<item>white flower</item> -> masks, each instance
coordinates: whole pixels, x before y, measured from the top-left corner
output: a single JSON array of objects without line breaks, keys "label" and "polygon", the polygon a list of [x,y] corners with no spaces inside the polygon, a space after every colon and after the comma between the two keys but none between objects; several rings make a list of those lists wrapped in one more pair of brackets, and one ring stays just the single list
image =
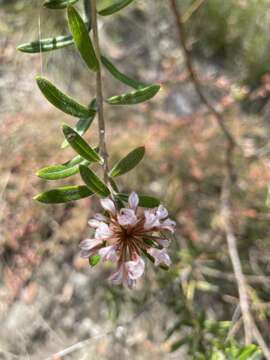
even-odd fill
[{"label": "white flower", "polygon": [[160,219],[164,219],[168,217],[168,212],[166,208],[162,205],[159,205],[159,206],[156,212],[156,216]]},{"label": "white flower", "polygon": [[155,238],[154,240],[161,246],[165,248],[169,247],[169,246],[171,242],[169,239]]},{"label": "white flower", "polygon": [[108,239],[112,236],[112,232],[109,227],[108,224],[101,222],[96,230],[95,234],[95,238],[99,240],[104,240],[104,241]]},{"label": "white flower", "polygon": [[99,213],[96,213],[94,218],[99,221],[101,222],[105,222],[105,224],[108,220],[109,219],[105,216]]},{"label": "white flower", "polygon": [[[107,198],[101,200],[101,204],[106,212],[106,216],[97,213],[89,222],[90,227],[95,228],[95,238],[84,240],[80,245],[81,255],[84,259],[98,253],[103,261],[109,261],[117,263],[117,270],[109,277],[114,284],[121,284],[131,289],[138,279],[144,274],[145,264],[141,257],[143,253],[147,252],[150,256],[154,258],[156,266],[163,265],[170,266],[171,262],[170,258],[165,249],[169,246],[170,242],[163,233],[168,230],[173,233],[175,229],[175,222],[168,218],[168,211],[161,204],[158,208],[142,210],[138,209],[139,202],[139,198],[137,194],[132,192],[128,199],[128,206],[119,210],[111,199]],[[161,250],[148,244],[158,245],[163,248]]]},{"label": "white flower", "polygon": [[119,267],[116,272],[111,275],[110,279],[113,284],[117,285],[121,285],[121,284],[129,288],[132,288],[135,284],[137,279],[143,275],[145,266],[144,262],[138,255],[136,260],[134,260],[122,263]]},{"label": "white flower", "polygon": [[112,200],[108,198],[104,198],[106,199],[101,199],[101,201],[100,201],[103,208],[107,211],[112,214],[115,214],[116,213],[116,209],[114,204]]},{"label": "white flower", "polygon": [[157,266],[161,265],[165,265],[169,267],[171,264],[171,260],[165,249],[159,250],[160,249],[151,248],[147,250],[148,254],[153,257],[155,261],[155,265]]},{"label": "white flower", "polygon": [[135,211],[136,211],[137,208],[139,203],[139,199],[138,195],[134,192],[132,192],[129,197],[128,201],[129,207]]},{"label": "white flower", "polygon": [[96,219],[90,219],[88,222],[89,226],[93,228],[98,228],[101,222],[102,221],[100,221]]},{"label": "white flower", "polygon": [[101,258],[103,261],[107,261],[116,262],[117,260],[117,255],[116,250],[114,245],[109,246],[105,247],[104,247],[99,250],[99,252],[98,252],[101,257]]},{"label": "white flower", "polygon": [[135,226],[138,221],[137,217],[134,210],[124,208],[120,210],[120,214],[117,215],[117,217],[118,221],[121,226]]},{"label": "white flower", "polygon": [[141,257],[137,256],[138,257],[134,260],[127,262],[126,265],[129,275],[130,278],[134,280],[135,280],[142,276],[144,272],[145,266],[145,264]]},{"label": "white flower", "polygon": [[175,221],[168,219],[167,219],[160,224],[160,229],[163,230],[167,230],[171,232],[172,233],[174,233],[176,225]]},{"label": "white flower", "polygon": [[144,227],[145,230],[152,230],[154,228],[159,226],[160,224],[159,218],[152,212],[154,211],[149,210],[145,210],[144,214],[145,218]]},{"label": "white flower", "polygon": [[98,249],[99,248],[100,248],[102,243],[100,240],[94,239],[88,239],[84,240],[79,244],[80,250],[81,248],[80,255],[83,258],[88,258],[94,254],[95,254]]}]

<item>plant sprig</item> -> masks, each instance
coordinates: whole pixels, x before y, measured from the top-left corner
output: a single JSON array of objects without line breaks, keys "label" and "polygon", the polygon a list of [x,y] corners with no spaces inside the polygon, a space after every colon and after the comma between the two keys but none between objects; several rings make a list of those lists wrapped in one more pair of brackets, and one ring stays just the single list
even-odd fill
[{"label": "plant sprig", "polygon": [[[66,10],[70,34],[36,40],[18,46],[18,50],[27,53],[33,54],[41,52],[55,51],[73,45],[80,55],[82,60],[90,71],[96,73],[96,92],[93,96],[93,100],[89,101],[89,106],[81,104],[58,88],[49,80],[42,76],[35,77],[37,84],[44,97],[57,109],[77,119],[76,124],[72,127],[63,124],[63,131],[65,139],[61,146],[63,149],[70,145],[75,153],[75,157],[60,165],[51,165],[37,171],[37,176],[48,181],[69,178],[79,173],[85,185],[69,185],[51,189],[35,196],[34,199],[40,202],[48,204],[63,203],[88,197],[94,194],[100,197],[110,196],[120,203],[127,202],[128,196],[120,192],[115,179],[134,169],[144,157],[145,148],[141,146],[131,151],[110,168],[108,161],[109,156],[106,143],[106,123],[103,108],[104,101],[112,106],[119,105],[133,105],[147,101],[154,97],[160,89],[159,84],[145,84],[126,75],[120,70],[105,56],[100,51],[98,25],[98,16],[109,16],[122,10],[135,0],[106,1],[106,7],[101,8],[97,6],[96,0],[84,0],[86,15],[88,19],[86,23],[74,5],[81,0],[47,0],[42,4],[47,8],[58,12],[60,8]],[[109,96],[103,94],[102,73],[103,68],[107,71],[116,79],[132,89],[124,94]],[[83,137],[91,126],[97,117],[99,137],[98,147],[92,147]],[[153,207],[159,205],[159,200],[143,194],[140,198],[140,205],[146,207]],[[94,162],[103,169],[103,181],[91,167]]]}]

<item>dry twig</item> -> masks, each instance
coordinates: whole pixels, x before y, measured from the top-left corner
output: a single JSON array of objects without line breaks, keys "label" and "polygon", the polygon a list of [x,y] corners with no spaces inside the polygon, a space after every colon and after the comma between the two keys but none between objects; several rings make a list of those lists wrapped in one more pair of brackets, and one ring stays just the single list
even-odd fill
[{"label": "dry twig", "polygon": [[246,280],[242,270],[240,258],[237,247],[237,239],[234,233],[231,219],[232,215],[231,204],[231,191],[233,183],[233,175],[234,171],[233,160],[234,148],[239,145],[227,127],[222,116],[211,103],[204,94],[192,62],[192,57],[187,45],[185,30],[180,10],[175,0],[169,0],[175,19],[181,46],[183,51],[186,65],[190,75],[191,80],[200,99],[205,104],[209,111],[214,117],[217,123],[224,135],[227,141],[227,147],[225,161],[226,171],[221,198],[221,211],[223,223],[223,229],[225,233],[230,257],[238,289],[240,306],[243,319],[245,334],[245,343],[250,344],[253,338],[258,342],[267,360],[270,360],[270,353],[264,340],[253,319],[250,311]]},{"label": "dry twig", "polygon": [[195,12],[202,6],[205,1],[206,0],[196,0],[185,13],[183,16],[182,22],[184,23],[188,21]]}]

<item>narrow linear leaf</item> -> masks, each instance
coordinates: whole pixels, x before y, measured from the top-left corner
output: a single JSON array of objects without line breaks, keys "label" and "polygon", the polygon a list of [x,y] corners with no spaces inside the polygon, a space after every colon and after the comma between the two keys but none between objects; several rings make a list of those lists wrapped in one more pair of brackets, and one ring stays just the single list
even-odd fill
[{"label": "narrow linear leaf", "polygon": [[168,340],[175,332],[175,331],[179,330],[182,326],[182,322],[181,320],[177,320],[172,327],[168,329],[166,333],[166,338],[164,339]]},{"label": "narrow linear leaf", "polygon": [[60,36],[42,39],[22,44],[17,47],[17,50],[27,53],[35,53],[46,52],[63,48],[73,44],[73,41],[72,36],[68,35],[64,35],[66,36]]},{"label": "narrow linear leaf", "polygon": [[127,76],[118,70],[106,57],[102,56],[101,57],[101,61],[102,63],[105,67],[116,79],[129,86],[134,88],[135,89],[144,88],[146,85]]},{"label": "narrow linear leaf", "polygon": [[178,340],[172,343],[171,347],[170,352],[174,352],[179,349],[179,348],[185,344],[190,340],[190,336],[185,336],[187,337],[182,338],[184,339]]},{"label": "narrow linear leaf", "polygon": [[259,353],[257,346],[253,344],[251,344],[242,349],[240,353],[237,358],[237,360],[246,360],[251,359],[251,356],[257,353]]},{"label": "narrow linear leaf", "polygon": [[49,180],[57,180],[69,177],[78,173],[79,171],[79,166],[77,166],[81,163],[87,166],[91,163],[89,161],[85,160],[80,156],[75,158],[75,159],[79,158],[81,160],[74,165],[73,163],[75,162],[73,159],[65,164],[49,166],[41,169],[36,173],[37,176],[44,179]]},{"label": "narrow linear leaf", "polygon": [[76,101],[62,92],[58,89],[47,79],[37,75],[36,80],[37,84],[43,94],[50,103],[60,110],[70,115],[77,117],[89,117],[96,113],[95,111],[84,106],[80,104]]},{"label": "narrow linear leaf", "polygon": [[[89,108],[95,111],[95,113],[87,118],[83,118],[79,119],[77,123],[74,128],[74,129],[80,136],[84,135],[91,125],[95,117],[97,108],[96,101],[96,99],[95,99],[90,103]],[[65,148],[70,145],[69,144],[65,139],[61,146],[61,148]]]},{"label": "narrow linear leaf", "polygon": [[66,139],[73,149],[86,160],[90,161],[91,162],[98,162],[102,164],[103,164],[103,160],[97,152],[89,146],[85,140],[75,131],[70,127],[69,126],[64,124],[62,128],[63,130],[64,135]]},{"label": "narrow linear leaf", "polygon": [[46,0],[43,4],[43,6],[52,9],[62,9],[67,7],[68,6],[75,4],[78,0]]},{"label": "narrow linear leaf", "polygon": [[72,167],[79,164],[83,161],[85,160],[79,155],[78,155],[76,156],[72,159],[68,161],[63,164],[62,165],[70,167]]},{"label": "narrow linear leaf", "polygon": [[87,186],[81,185],[79,186],[69,186],[61,187],[49,190],[45,192],[39,194],[34,197],[34,200],[36,200],[42,203],[49,204],[65,203],[71,201],[79,200],[90,196],[94,194],[93,193]]},{"label": "narrow linear leaf", "polygon": [[74,40],[76,46],[79,51],[81,56],[89,68],[93,71],[97,71],[99,68],[99,63],[96,56],[87,28],[78,12],[72,7],[68,7],[67,11],[68,15],[69,28]]},{"label": "narrow linear leaf", "polygon": [[152,85],[145,87],[129,93],[111,97],[106,100],[109,104],[114,105],[131,105],[136,104],[147,101],[148,100],[155,96],[160,89],[160,85]]},{"label": "narrow linear leaf", "polygon": [[103,16],[107,16],[115,13],[119,11],[123,8],[127,6],[133,2],[135,0],[120,0],[114,1],[116,0],[112,0],[110,1],[111,5],[110,5],[105,8],[98,11],[99,14]]},{"label": "narrow linear leaf", "polygon": [[103,181],[90,169],[83,165],[79,165],[80,174],[82,179],[89,188],[92,191],[98,195],[104,197],[106,197],[110,195],[110,191],[109,189]]},{"label": "narrow linear leaf", "polygon": [[268,186],[268,190],[266,202],[266,205],[269,209],[270,207],[270,186]]},{"label": "narrow linear leaf", "polygon": [[128,172],[138,165],[138,164],[142,159],[144,157],[145,151],[145,147],[142,146],[137,148],[132,151],[125,157],[116,164],[112,169],[109,174],[110,177],[116,177],[124,174]]},{"label": "narrow linear leaf", "polygon": [[[154,208],[158,206],[159,206],[160,202],[159,200],[153,197],[145,195],[139,195],[139,206],[146,208]],[[118,193],[117,196],[119,199],[125,202],[128,202],[128,198],[129,196],[128,194]]]}]

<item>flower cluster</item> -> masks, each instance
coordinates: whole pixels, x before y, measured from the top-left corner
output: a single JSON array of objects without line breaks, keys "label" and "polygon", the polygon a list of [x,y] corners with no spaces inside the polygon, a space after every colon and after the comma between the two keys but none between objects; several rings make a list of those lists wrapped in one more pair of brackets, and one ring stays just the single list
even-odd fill
[{"label": "flower cluster", "polygon": [[128,201],[128,207],[118,210],[112,200],[108,198],[101,200],[101,204],[107,215],[97,214],[89,222],[90,227],[95,228],[95,235],[93,239],[86,239],[80,243],[81,257],[85,258],[89,258],[94,255],[99,255],[103,261],[110,261],[117,264],[117,270],[109,277],[113,284],[122,284],[130,288],[136,283],[136,280],[142,276],[144,272],[145,264],[141,256],[143,254],[153,260],[156,266],[170,266],[171,260],[165,249],[170,245],[170,240],[160,235],[167,231],[173,233],[175,228],[175,222],[168,218],[168,212],[161,204],[158,208],[152,209],[143,209],[138,207],[139,199],[137,194],[134,192],[130,194]]}]

